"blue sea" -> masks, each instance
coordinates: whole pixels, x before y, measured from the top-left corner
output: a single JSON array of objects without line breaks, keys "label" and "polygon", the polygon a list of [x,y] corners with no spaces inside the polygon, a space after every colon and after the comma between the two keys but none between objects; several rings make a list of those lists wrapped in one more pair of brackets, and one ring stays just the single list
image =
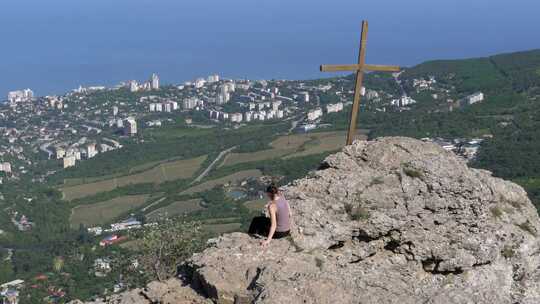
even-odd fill
[{"label": "blue sea", "polygon": [[357,59],[361,19],[368,19],[370,23],[367,58],[370,63],[412,65],[431,59],[475,57],[510,51],[540,48],[540,25],[537,21],[540,4],[539,0],[436,0],[199,0],[1,0],[0,7],[0,100],[8,91],[30,87],[39,95],[61,93],[79,86],[110,85],[130,79],[145,80],[154,72],[159,74],[163,83],[179,83],[213,73],[232,78],[269,79],[300,79],[330,76],[319,72],[319,65],[325,63],[352,63]]}]

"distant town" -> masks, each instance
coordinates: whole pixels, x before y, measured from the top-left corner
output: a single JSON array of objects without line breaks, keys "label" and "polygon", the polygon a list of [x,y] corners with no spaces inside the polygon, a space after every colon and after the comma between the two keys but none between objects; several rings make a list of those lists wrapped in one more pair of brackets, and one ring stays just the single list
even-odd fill
[{"label": "distant town", "polygon": [[[185,123],[194,127],[212,127],[224,122],[228,127],[239,128],[251,123],[272,120],[293,120],[295,129],[307,132],[317,128],[323,115],[341,112],[350,102],[351,91],[344,91],[338,82],[330,81],[311,87],[299,81],[256,81],[223,79],[218,75],[211,75],[206,78],[201,78],[176,86],[168,86],[163,91],[158,74],[152,74],[149,80],[141,83],[135,80],[126,81],[112,88],[102,86],[80,87],[64,95],[37,97],[31,89],[8,92],[6,106],[0,110],[0,120],[5,122],[0,131],[5,140],[0,148],[0,172],[8,173],[12,179],[26,173],[29,167],[34,165],[32,157],[27,157],[28,153],[43,153],[50,159],[57,159],[63,168],[75,167],[77,163],[94,157],[98,154],[123,148],[122,138],[137,136],[141,122],[147,127],[159,127],[168,120],[158,119],[144,120],[152,114],[167,113],[187,113]],[[403,92],[400,97],[386,92],[362,88],[362,94],[366,100],[377,105],[376,111],[407,111],[416,101]],[[412,86],[417,92],[430,91],[433,99],[443,99],[451,90],[438,87],[434,76],[427,79],[414,79]],[[94,99],[96,92],[107,92],[123,90],[139,97],[131,103],[115,100],[106,100],[97,104]],[[484,93],[478,92],[458,100],[447,98],[448,110],[484,101]],[[195,124],[188,114],[193,112],[204,113],[213,125],[203,126]],[[333,95],[332,101],[321,104],[320,95]],[[394,76],[398,84],[402,86],[397,72]],[[40,182],[40,177],[36,177],[36,182]]]}]

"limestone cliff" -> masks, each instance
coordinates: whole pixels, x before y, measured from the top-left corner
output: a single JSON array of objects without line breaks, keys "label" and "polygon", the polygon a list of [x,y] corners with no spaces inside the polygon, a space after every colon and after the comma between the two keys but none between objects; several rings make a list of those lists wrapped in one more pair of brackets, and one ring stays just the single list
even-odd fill
[{"label": "limestone cliff", "polygon": [[327,158],[318,170],[284,188],[285,195],[290,201],[295,223],[292,239],[274,240],[268,249],[262,250],[258,240],[241,233],[228,234],[211,241],[209,248],[191,258],[181,279],[186,285],[181,287],[180,278],[164,283],[152,283],[146,289],[136,290],[107,299],[108,303],[333,303],[518,303],[525,304],[540,303],[540,222],[536,210],[521,187],[490,175],[487,171],[468,168],[461,159],[433,144],[407,138],[392,137],[368,142],[360,141]]}]

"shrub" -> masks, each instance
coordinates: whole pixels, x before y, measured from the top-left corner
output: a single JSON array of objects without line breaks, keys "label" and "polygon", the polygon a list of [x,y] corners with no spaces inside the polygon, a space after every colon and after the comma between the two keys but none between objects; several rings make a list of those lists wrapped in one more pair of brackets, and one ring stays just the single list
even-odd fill
[{"label": "shrub", "polygon": [[384,181],[382,177],[374,177],[371,182],[370,185],[370,186],[382,184],[384,183]]},{"label": "shrub", "polygon": [[537,236],[537,232],[536,230],[529,221],[530,220],[528,220],[523,223],[518,225],[517,226],[523,230],[536,237]]},{"label": "shrub", "polygon": [[503,215],[503,211],[497,206],[490,208],[490,210],[492,214],[495,218],[499,218]]},{"label": "shrub", "polygon": [[513,247],[509,245],[505,245],[503,248],[501,253],[503,257],[504,257],[508,259],[513,257],[515,253]]},{"label": "shrub", "polygon": [[409,167],[405,167],[403,170],[406,175],[412,178],[422,178],[423,174],[422,172],[417,169]]},{"label": "shrub", "polygon": [[370,216],[369,212],[366,208],[360,207],[358,207],[353,209],[351,214],[350,214],[352,219],[356,221],[361,220],[365,220],[369,219]]},{"label": "shrub", "polygon": [[141,241],[141,254],[140,261],[141,265],[150,276],[160,281],[168,279],[176,274],[178,265],[194,253],[203,250],[205,235],[202,231],[200,222],[190,222],[180,219],[176,221],[167,220],[157,226],[144,231]]}]

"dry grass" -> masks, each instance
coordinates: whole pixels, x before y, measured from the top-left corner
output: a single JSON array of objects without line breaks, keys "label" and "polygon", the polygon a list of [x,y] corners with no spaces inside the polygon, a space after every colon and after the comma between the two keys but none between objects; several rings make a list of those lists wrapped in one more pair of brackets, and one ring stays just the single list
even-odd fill
[{"label": "dry grass", "polygon": [[159,184],[167,181],[171,181],[179,179],[190,178],[199,170],[203,162],[207,159],[207,155],[191,159],[174,161],[158,165],[151,169],[140,173],[125,176],[101,181],[97,182],[61,188],[62,193],[65,200],[72,200],[100,193],[114,190],[114,189],[132,184],[153,183]]},{"label": "dry grass", "polygon": [[149,221],[156,221],[168,217],[170,218],[187,213],[188,213],[203,209],[204,208],[200,205],[201,199],[191,199],[193,200],[181,201],[175,202],[165,207],[153,211],[146,216]]},{"label": "dry grass", "polygon": [[252,177],[258,177],[262,176],[262,171],[254,169],[252,170],[248,170],[240,171],[230,175],[220,178],[213,180],[208,181],[190,188],[180,193],[183,194],[192,194],[205,191],[212,189],[217,186],[224,185],[233,182],[238,182],[246,179]]},{"label": "dry grass", "polygon": [[78,228],[81,223],[87,227],[106,224],[119,216],[142,206],[147,202],[149,195],[137,195],[135,196],[124,196],[115,198],[111,200],[88,205],[84,205],[78,206],[72,209],[72,214],[70,218],[70,223],[73,228]]}]

